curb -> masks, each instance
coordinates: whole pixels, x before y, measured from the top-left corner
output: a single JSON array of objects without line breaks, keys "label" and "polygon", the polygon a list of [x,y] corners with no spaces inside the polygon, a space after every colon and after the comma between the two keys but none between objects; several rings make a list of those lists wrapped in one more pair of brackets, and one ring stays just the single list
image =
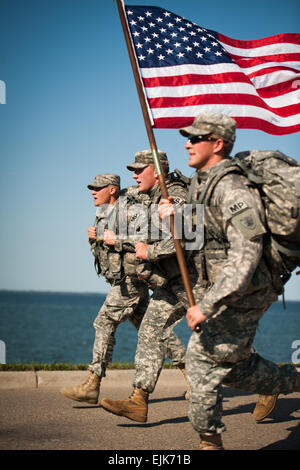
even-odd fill
[{"label": "curb", "polygon": [[49,387],[70,386],[74,385],[85,379],[87,375],[87,371],[39,371],[0,371],[0,390],[24,389]]},{"label": "curb", "polygon": [[[0,390],[27,389],[34,389],[57,388],[77,385],[82,382],[88,377],[88,370],[68,371],[50,371],[40,370],[38,371],[0,371]],[[106,378],[103,379],[105,384],[105,379],[109,379],[110,386],[120,387],[125,384],[131,383],[134,377],[135,369],[108,369],[106,372]],[[159,380],[160,384],[167,386],[172,386],[172,382],[177,384],[181,381],[185,382],[182,373],[177,369],[163,369],[160,375]],[[300,372],[300,368],[298,366],[296,371]]]},{"label": "curb", "polygon": [[37,377],[36,372],[32,371],[22,371],[14,372],[6,371],[4,372],[0,372],[0,389],[4,389],[27,388],[37,388]]},{"label": "curb", "polygon": [[[72,371],[48,371],[40,370],[38,371],[0,371],[0,390],[27,389],[40,389],[54,387],[52,388],[57,388],[77,385],[82,382],[88,377],[88,370]],[[134,377],[135,371],[134,369],[110,369],[106,371],[106,378],[110,380],[110,385],[120,387],[124,383],[131,383]],[[159,381],[162,383],[171,384],[173,380],[177,382],[184,379],[183,376],[178,369],[163,369],[160,375]]]}]

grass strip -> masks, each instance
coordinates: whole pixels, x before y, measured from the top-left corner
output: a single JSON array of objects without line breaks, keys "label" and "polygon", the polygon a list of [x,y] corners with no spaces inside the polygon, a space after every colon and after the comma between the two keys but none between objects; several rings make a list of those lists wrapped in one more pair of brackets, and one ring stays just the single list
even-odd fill
[{"label": "grass strip", "polygon": [[[80,364],[62,363],[58,363],[54,362],[52,363],[27,363],[23,364],[19,363],[0,364],[0,371],[36,371],[41,370],[56,371],[63,370],[61,371],[74,370],[72,371],[81,370],[88,370],[88,364]],[[125,363],[117,362],[113,362],[108,365],[107,369],[134,369],[134,362]],[[173,364],[165,362],[163,368],[174,368]]]}]

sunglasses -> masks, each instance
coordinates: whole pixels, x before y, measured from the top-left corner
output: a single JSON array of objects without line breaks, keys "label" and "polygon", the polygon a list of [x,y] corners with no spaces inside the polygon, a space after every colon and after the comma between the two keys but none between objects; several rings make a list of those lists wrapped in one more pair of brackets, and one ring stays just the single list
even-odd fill
[{"label": "sunglasses", "polygon": [[204,141],[216,141],[217,139],[212,137],[208,135],[202,136],[193,135],[189,135],[188,138],[189,141],[193,144],[195,144]]},{"label": "sunglasses", "polygon": [[108,186],[103,186],[101,187],[93,187],[93,191],[94,191],[98,192],[107,187]]}]

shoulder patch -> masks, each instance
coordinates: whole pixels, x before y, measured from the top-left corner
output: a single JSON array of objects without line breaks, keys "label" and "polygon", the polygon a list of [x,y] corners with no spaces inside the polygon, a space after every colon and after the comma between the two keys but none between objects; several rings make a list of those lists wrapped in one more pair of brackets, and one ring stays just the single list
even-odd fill
[{"label": "shoulder patch", "polygon": [[266,230],[259,218],[258,214],[252,209],[247,209],[241,213],[236,216],[232,217],[231,221],[234,227],[242,234],[245,239],[250,240],[254,239],[255,237],[263,235],[266,231]]},{"label": "shoulder patch", "polygon": [[231,215],[235,215],[248,208],[248,205],[242,200],[240,200],[234,203],[229,206],[228,205],[228,209]]}]

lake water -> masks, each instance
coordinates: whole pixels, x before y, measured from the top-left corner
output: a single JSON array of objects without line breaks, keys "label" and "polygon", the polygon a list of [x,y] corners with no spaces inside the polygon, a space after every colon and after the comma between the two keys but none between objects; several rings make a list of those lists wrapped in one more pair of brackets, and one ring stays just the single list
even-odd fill
[{"label": "lake water", "polygon": [[[74,364],[81,363],[87,363],[91,361],[94,336],[93,321],[105,298],[104,294],[51,293],[41,292],[0,291],[0,340],[5,343],[6,357],[6,363],[46,363],[61,362]],[[269,310],[262,319],[255,339],[254,346],[261,355],[275,362],[291,362],[292,356],[300,361],[300,302],[286,302],[286,310],[284,310],[281,301],[277,301]],[[126,321],[119,326],[117,330],[113,361],[124,362],[133,362],[137,341],[137,334],[130,322]],[[184,319],[174,328],[176,333],[186,346],[191,333]]]}]

